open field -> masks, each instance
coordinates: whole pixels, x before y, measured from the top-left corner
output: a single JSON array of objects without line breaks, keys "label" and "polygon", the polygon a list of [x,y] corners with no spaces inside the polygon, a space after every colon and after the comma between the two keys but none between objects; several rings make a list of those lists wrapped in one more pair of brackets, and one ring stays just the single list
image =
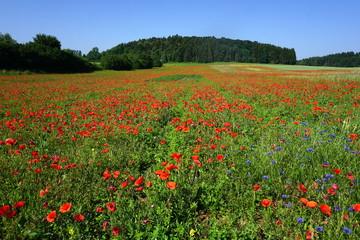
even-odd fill
[{"label": "open field", "polygon": [[40,74],[0,76],[0,213],[2,220],[0,224],[0,239],[145,239],[355,239],[359,234],[360,207],[359,174],[360,160],[359,119],[360,82],[359,69],[318,69],[280,68],[273,65],[216,64],[167,64],[161,68],[131,71],[104,71],[87,74]]}]

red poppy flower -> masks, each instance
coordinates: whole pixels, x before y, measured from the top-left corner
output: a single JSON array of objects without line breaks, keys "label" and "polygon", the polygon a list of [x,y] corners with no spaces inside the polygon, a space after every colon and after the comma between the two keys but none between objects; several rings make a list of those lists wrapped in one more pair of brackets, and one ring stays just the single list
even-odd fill
[{"label": "red poppy flower", "polygon": [[299,186],[302,192],[303,191],[305,194],[307,191],[307,189],[303,186],[305,185],[299,184]]},{"label": "red poppy flower", "polygon": [[167,182],[167,184],[166,184],[168,188],[172,190],[176,188],[177,186],[175,182]]},{"label": "red poppy flower", "polygon": [[270,205],[271,204],[271,200],[267,199],[263,199],[262,204],[263,207],[266,207]]},{"label": "red poppy flower", "polygon": [[128,182],[126,181],[122,183],[121,187],[124,188],[127,186],[128,186]]},{"label": "red poppy flower", "polygon": [[84,216],[82,214],[78,214],[73,217],[78,221],[83,221],[84,220]]},{"label": "red poppy flower", "polygon": [[320,206],[322,212],[327,215],[330,216],[331,214],[331,210],[329,206],[325,204]]},{"label": "red poppy flower", "polygon": [[137,179],[134,184],[135,186],[139,186],[143,181],[144,177],[141,177]]},{"label": "red poppy flower", "polygon": [[169,178],[170,174],[166,172],[163,172],[159,177],[161,178],[159,179],[165,180]]},{"label": "red poppy flower", "polygon": [[161,144],[165,144],[166,143],[165,140],[161,140]]},{"label": "red poppy flower", "polygon": [[47,219],[48,222],[53,222],[56,216],[56,211],[51,211],[53,212],[50,212],[46,219]]},{"label": "red poppy flower", "polygon": [[5,213],[9,211],[10,210],[10,206],[8,205],[6,205],[0,208],[0,212],[4,214]]},{"label": "red poppy flower", "polygon": [[260,188],[260,186],[258,185],[254,185],[254,191],[258,191]]},{"label": "red poppy flower", "polygon": [[104,231],[107,229],[108,223],[109,222],[105,221],[103,223],[103,227]]},{"label": "red poppy flower", "polygon": [[102,207],[98,207],[96,210],[96,212],[101,212],[105,209]]},{"label": "red poppy flower", "polygon": [[174,167],[174,165],[173,164],[169,164],[166,166],[166,170],[170,172]]},{"label": "red poppy flower", "polygon": [[149,187],[153,186],[152,185],[152,182],[150,181],[149,181],[145,184]]},{"label": "red poppy flower", "polygon": [[360,204],[355,204],[353,207],[354,210],[358,212],[360,211]]},{"label": "red poppy flower", "polygon": [[223,156],[222,155],[218,155],[217,158],[221,163],[223,160]]},{"label": "red poppy flower", "polygon": [[336,194],[336,190],[332,188],[328,188],[328,192],[332,195]]},{"label": "red poppy flower", "polygon": [[164,173],[164,171],[162,170],[158,170],[154,173],[157,175],[160,175]]},{"label": "red poppy flower", "polygon": [[60,212],[64,213],[69,211],[71,207],[72,204],[70,203],[67,203],[63,204],[60,208]]},{"label": "red poppy flower", "polygon": [[313,208],[317,207],[317,203],[313,201],[309,201],[307,204],[307,207],[312,208]]},{"label": "red poppy flower", "polygon": [[14,208],[20,208],[24,206],[24,202],[22,201],[20,201],[14,204]]},{"label": "red poppy flower", "polygon": [[112,230],[113,236],[117,236],[119,231],[120,231],[119,227],[114,227]]},{"label": "red poppy flower", "polygon": [[9,212],[4,216],[7,218],[11,218],[16,214],[15,210],[13,210]]},{"label": "red poppy flower", "polygon": [[341,170],[339,169],[333,169],[334,173],[336,174],[340,174],[341,172]]},{"label": "red poppy flower", "polygon": [[108,210],[112,212],[114,212],[116,209],[116,205],[113,201],[112,203],[108,203],[107,206]]},{"label": "red poppy flower", "polygon": [[13,139],[7,139],[6,138],[5,143],[7,146],[12,145],[16,145],[17,144],[15,140]]},{"label": "red poppy flower", "polygon": [[120,173],[120,171],[115,171],[113,174],[114,179],[115,178],[119,178],[118,177]]},{"label": "red poppy flower", "polygon": [[305,205],[307,205],[309,201],[305,198],[301,198],[300,201]]},{"label": "red poppy flower", "polygon": [[182,155],[183,154],[178,153],[180,154],[176,153],[173,153],[170,157],[174,158],[176,161],[180,161],[179,160]]}]

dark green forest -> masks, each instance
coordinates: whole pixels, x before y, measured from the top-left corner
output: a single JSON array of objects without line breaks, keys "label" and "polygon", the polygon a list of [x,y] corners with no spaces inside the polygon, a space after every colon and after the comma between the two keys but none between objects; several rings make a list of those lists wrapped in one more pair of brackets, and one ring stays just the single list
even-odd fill
[{"label": "dark green forest", "polygon": [[344,52],[342,53],[332,54],[320,57],[312,57],[304,59],[298,61],[297,64],[301,65],[318,66],[322,66],[343,67],[360,67],[360,52],[356,53],[352,52]]},{"label": "dark green forest", "polygon": [[[176,35],[165,38],[157,38],[143,39],[126,43],[120,44],[115,47],[101,53],[91,50],[87,56],[88,59],[97,60],[106,55],[127,55],[130,59],[134,56],[142,54],[150,55],[154,59],[162,63],[175,62],[197,62],[201,63],[218,62],[234,62],[257,63],[292,64],[296,64],[296,54],[294,49],[284,48],[272,45],[249,41],[226,39],[228,38],[202,37],[184,37]],[[97,59],[92,58],[96,55]]]},{"label": "dark green forest", "polygon": [[90,72],[99,69],[84,58],[77,56],[75,51],[69,49],[61,50],[61,43],[56,37],[43,34],[37,34],[33,39],[33,41],[24,44],[20,44],[15,40],[8,33],[4,34],[0,34],[0,69],[15,70],[25,70],[45,72],[62,73]]}]

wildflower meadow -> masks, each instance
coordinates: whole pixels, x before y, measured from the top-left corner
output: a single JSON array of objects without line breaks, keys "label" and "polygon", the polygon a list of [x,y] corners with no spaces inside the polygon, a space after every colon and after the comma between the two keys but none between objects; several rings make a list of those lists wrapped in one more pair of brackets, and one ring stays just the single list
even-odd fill
[{"label": "wildflower meadow", "polygon": [[360,193],[359,189],[360,135],[360,70],[288,66],[213,63],[215,64],[168,64],[161,68],[127,71],[103,71],[81,74],[0,74],[0,239],[356,239],[360,232]]}]

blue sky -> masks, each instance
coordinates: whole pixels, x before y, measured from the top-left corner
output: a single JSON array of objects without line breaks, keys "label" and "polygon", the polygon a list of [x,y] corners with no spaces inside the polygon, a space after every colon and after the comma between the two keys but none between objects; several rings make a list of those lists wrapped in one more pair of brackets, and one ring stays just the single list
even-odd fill
[{"label": "blue sky", "polygon": [[0,0],[0,32],[9,34],[20,43],[30,42],[37,33],[43,33],[55,36],[61,41],[62,47],[79,50],[86,53],[96,46],[103,51],[122,43],[152,37],[166,37],[177,34],[183,36],[211,36],[254,41],[273,44],[282,47],[295,48],[298,59],[314,56],[321,56],[329,54],[349,51],[360,52],[360,0],[341,0],[304,0],[300,1],[284,0],[279,1],[261,0],[246,1],[238,0],[184,0],[180,1],[140,0],[133,0],[129,1],[115,0],[94,1],[72,0],[55,1],[49,0],[14,0],[10,1]]}]

